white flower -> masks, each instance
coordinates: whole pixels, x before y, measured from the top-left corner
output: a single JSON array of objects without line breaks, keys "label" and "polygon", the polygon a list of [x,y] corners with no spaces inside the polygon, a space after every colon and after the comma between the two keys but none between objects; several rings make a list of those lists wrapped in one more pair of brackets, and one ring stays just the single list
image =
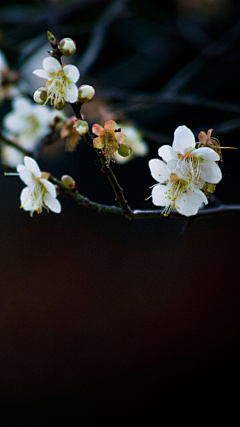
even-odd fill
[{"label": "white flower", "polygon": [[201,189],[205,182],[213,184],[217,184],[222,178],[221,170],[215,162],[220,160],[219,155],[213,149],[206,147],[195,148],[196,144],[194,136],[190,129],[185,126],[180,126],[175,130],[173,143],[172,147],[167,145],[160,147],[158,153],[167,164],[168,168],[172,171],[176,173],[189,183],[192,182]]},{"label": "white flower", "polygon": [[49,209],[56,213],[61,213],[61,206],[60,202],[56,199],[57,195],[55,186],[47,180],[43,178],[40,170],[38,165],[34,159],[25,155],[24,160],[25,165],[21,164],[17,166],[17,170],[21,180],[27,185],[22,191],[20,196],[21,206],[24,210],[29,211],[32,217],[34,211],[41,213],[43,208]]},{"label": "white flower", "polygon": [[158,183],[153,186],[152,193],[152,200],[155,205],[160,206],[165,206],[163,213],[164,215],[168,215],[174,207],[180,214],[187,216],[195,215],[201,206],[208,203],[206,196],[194,183],[188,183],[176,174],[171,171],[164,162],[158,159],[153,159],[148,162],[152,176]]},{"label": "white flower", "polygon": [[129,156],[125,157],[120,156],[117,152],[115,155],[115,159],[117,163],[121,164],[126,163],[130,160],[132,160],[136,157],[140,156],[144,157],[148,152],[148,147],[147,143],[143,140],[141,134],[134,126],[118,124],[118,125],[121,129],[121,133],[122,132],[126,135],[125,142],[129,144],[131,146],[132,150],[131,154]]},{"label": "white flower", "polygon": [[13,101],[13,111],[9,113],[4,117],[3,124],[4,127],[11,139],[12,139],[23,148],[27,150],[33,150],[38,142],[46,135],[50,132],[49,125],[55,116],[61,114],[48,107],[42,108],[42,106],[36,104],[24,97],[16,97]]},{"label": "white flower", "polygon": [[46,85],[47,93],[48,100],[55,104],[67,102],[73,103],[77,101],[78,95],[78,89],[75,83],[77,82],[80,76],[79,70],[73,65],[61,65],[57,59],[51,57],[43,58],[43,69],[38,69],[32,72],[39,77],[47,79]]}]

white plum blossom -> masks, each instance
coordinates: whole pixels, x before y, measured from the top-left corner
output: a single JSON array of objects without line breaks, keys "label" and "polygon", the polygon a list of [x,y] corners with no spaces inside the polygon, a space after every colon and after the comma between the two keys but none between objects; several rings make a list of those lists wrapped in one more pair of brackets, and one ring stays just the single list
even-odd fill
[{"label": "white plum blossom", "polygon": [[209,147],[204,147],[196,148],[195,138],[190,129],[185,126],[179,126],[174,133],[174,138],[172,147],[167,145],[160,147],[158,153],[167,164],[168,167],[171,171],[176,173],[189,183],[194,183],[200,190],[204,185],[205,183],[216,184],[222,179],[221,171],[216,162],[220,160],[220,157],[218,153]]},{"label": "white plum blossom", "polygon": [[20,196],[21,206],[25,211],[30,211],[30,215],[32,216],[34,212],[41,213],[43,208],[49,209],[56,213],[61,213],[61,206],[60,202],[56,199],[57,195],[55,186],[46,179],[42,178],[42,174],[36,161],[32,157],[24,156],[24,165],[20,164],[17,167],[18,174],[21,180],[27,185],[22,191]]},{"label": "white plum blossom", "polygon": [[57,59],[51,57],[43,58],[43,69],[38,69],[32,72],[38,77],[47,79],[46,85],[47,95],[47,99],[56,106],[59,104],[67,102],[73,103],[77,101],[78,95],[78,89],[75,83],[77,82],[80,76],[79,70],[73,65],[61,65]]},{"label": "white plum blossom", "polygon": [[201,206],[208,203],[207,197],[205,195],[194,183],[187,182],[175,173],[170,170],[164,162],[158,159],[153,159],[149,161],[149,165],[152,177],[159,182],[152,187],[152,200],[155,205],[160,206],[166,206],[162,213],[166,216],[170,213],[172,209],[176,209],[181,214],[188,217],[196,214]]},{"label": "white plum blossom", "polygon": [[48,107],[44,108],[39,105],[37,105],[25,97],[19,96],[14,99],[12,104],[13,108],[13,111],[9,113],[4,117],[3,124],[4,129],[7,131],[7,135],[18,145],[27,150],[33,151],[40,139],[48,134],[50,130],[49,125],[56,116],[62,114]]},{"label": "white plum blossom", "polygon": [[126,135],[125,142],[129,144],[131,146],[132,150],[132,151],[129,156],[125,157],[120,156],[117,152],[115,155],[115,159],[117,163],[122,164],[134,159],[139,156],[143,157],[147,155],[148,151],[148,146],[146,142],[142,139],[142,135],[141,134],[134,126],[125,124],[118,124],[118,125],[121,129],[122,132]]}]

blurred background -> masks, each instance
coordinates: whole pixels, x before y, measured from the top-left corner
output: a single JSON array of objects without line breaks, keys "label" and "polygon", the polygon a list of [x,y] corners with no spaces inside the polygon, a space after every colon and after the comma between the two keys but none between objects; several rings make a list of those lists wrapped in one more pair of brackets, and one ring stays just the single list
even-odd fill
[{"label": "blurred background", "polygon": [[[199,216],[182,232],[187,220],[183,217],[129,221],[124,218],[78,207],[70,197],[61,194],[62,214],[44,213],[31,217],[19,207],[19,195],[24,184],[16,177],[5,177],[1,165],[1,209],[0,366],[1,425],[15,425],[21,421],[33,425],[62,420],[67,425],[95,425],[99,422],[119,425],[142,421],[151,425],[181,420],[191,424],[200,418],[215,422],[237,416],[238,412],[240,305],[239,280],[239,213],[234,213],[208,218]],[[92,102],[83,106],[83,114],[91,125],[113,119],[118,123],[135,126],[148,148],[145,154],[123,164],[114,163],[112,167],[132,209],[152,209],[149,186],[154,184],[148,168],[149,159],[157,157],[158,148],[163,144],[171,144],[175,128],[180,125],[187,125],[195,134],[213,128],[213,135],[220,140],[221,145],[239,147],[240,125],[239,79],[240,57],[240,3],[236,0],[172,0],[164,3],[154,0],[55,0],[17,1],[1,1],[0,16],[0,48],[7,62],[15,89],[1,94],[0,114],[2,127],[5,115],[12,111],[14,95],[21,93],[30,100],[33,93],[43,82],[31,73],[38,68],[50,47],[45,34],[49,29],[57,38],[70,37],[77,42],[77,53],[67,61],[79,67],[81,72],[80,83],[94,85],[97,94]],[[97,202],[115,204],[114,195],[93,150],[81,140],[74,152],[66,151],[66,141],[59,139],[39,151],[38,162],[40,167],[58,178],[67,173],[76,180],[80,193]],[[217,185],[216,196],[224,203],[239,203],[239,151],[223,150],[223,180]],[[69,118],[73,113],[66,107],[65,112]]]}]

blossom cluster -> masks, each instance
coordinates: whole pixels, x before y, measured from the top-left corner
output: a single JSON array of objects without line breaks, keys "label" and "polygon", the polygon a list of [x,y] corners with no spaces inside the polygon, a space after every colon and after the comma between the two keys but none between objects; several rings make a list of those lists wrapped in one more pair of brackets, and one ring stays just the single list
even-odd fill
[{"label": "blossom cluster", "polygon": [[[51,56],[43,59],[43,69],[38,69],[32,72],[37,76],[46,79],[46,85],[36,90],[33,96],[34,101],[39,105],[33,104],[28,98],[18,95],[13,100],[13,111],[7,114],[3,121],[3,135],[6,143],[7,138],[12,141],[10,146],[3,145],[1,151],[2,161],[6,166],[13,168],[17,167],[17,174],[26,185],[20,196],[21,207],[32,215],[34,211],[41,213],[44,207],[56,213],[61,213],[61,205],[57,198],[57,191],[66,190],[77,191],[75,181],[67,175],[62,176],[61,186],[57,187],[53,184],[58,181],[53,179],[49,173],[41,172],[38,165],[34,159],[23,154],[24,150],[34,155],[34,151],[37,145],[50,131],[57,132],[60,137],[67,139],[67,147],[68,151],[74,151],[82,135],[95,150],[101,159],[101,163],[106,167],[104,171],[108,174],[111,160],[122,164],[138,156],[145,156],[148,151],[148,147],[141,134],[134,126],[124,123],[118,124],[113,120],[106,121],[104,125],[93,123],[91,135],[88,123],[80,113],[81,104],[90,102],[95,95],[94,87],[84,84],[78,88],[76,84],[81,74],[75,65],[64,65],[61,61],[61,56],[70,56],[76,52],[76,44],[71,38],[63,38],[58,46],[56,38],[48,31],[48,38],[53,50],[48,52]],[[149,165],[152,177],[158,182],[152,188],[152,201],[154,205],[164,207],[162,214],[166,216],[174,209],[184,216],[196,215],[199,209],[208,203],[208,196],[213,193],[222,176],[218,163],[221,158],[221,147],[217,140],[211,136],[212,128],[206,133],[200,132],[197,143],[191,130],[185,126],[179,126],[175,131],[172,146],[166,145],[160,147],[158,151],[161,160],[156,158],[149,161]],[[75,115],[69,118],[65,117],[63,113],[56,111],[46,104],[52,104],[56,110],[62,110],[67,102],[71,104]],[[0,70],[6,68],[5,58],[0,54]]]},{"label": "blossom cluster", "polygon": [[207,196],[215,190],[215,184],[219,183],[222,177],[221,171],[216,162],[220,161],[220,156],[213,147],[206,146],[206,137],[203,144],[201,142],[196,146],[195,138],[190,129],[185,126],[180,126],[175,130],[173,143],[172,147],[167,145],[162,146],[158,151],[159,156],[164,160],[155,159],[149,160],[149,165],[152,176],[158,183],[153,186],[152,191],[152,200],[155,205],[165,207],[163,214],[168,215],[172,209],[176,209],[180,214],[187,216],[195,215],[202,206],[208,203]]}]

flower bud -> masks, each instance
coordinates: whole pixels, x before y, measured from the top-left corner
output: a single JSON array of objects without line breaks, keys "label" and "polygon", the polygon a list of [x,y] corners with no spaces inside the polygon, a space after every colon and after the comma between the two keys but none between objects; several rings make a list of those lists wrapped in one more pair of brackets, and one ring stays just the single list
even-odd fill
[{"label": "flower bud", "polygon": [[47,36],[50,43],[53,48],[56,49],[57,47],[57,40],[53,34],[49,31],[47,31]]},{"label": "flower bud", "polygon": [[33,96],[34,101],[39,104],[42,105],[44,105],[46,103],[47,99],[47,91],[45,87],[40,87],[40,88],[36,90]]},{"label": "flower bud", "polygon": [[61,184],[67,188],[70,189],[74,189],[76,186],[76,184],[72,177],[68,175],[63,175],[61,178]]},{"label": "flower bud", "polygon": [[70,38],[65,38],[61,40],[59,44],[59,49],[62,54],[67,57],[73,55],[76,51],[76,43]]},{"label": "flower bud", "polygon": [[93,98],[95,94],[95,88],[89,85],[81,85],[78,90],[78,101],[80,101],[82,103],[86,103],[90,102]]},{"label": "flower bud", "polygon": [[82,120],[77,120],[75,124],[73,126],[78,133],[78,134],[82,136],[86,134],[89,130],[89,127],[87,122]]},{"label": "flower bud", "polygon": [[60,101],[56,102],[54,102],[54,108],[57,110],[62,110],[66,105],[66,104],[65,100],[61,99]]},{"label": "flower bud", "polygon": [[126,157],[130,155],[132,151],[132,147],[128,144],[127,143],[123,143],[119,149],[118,150],[118,154],[122,156],[122,157]]}]

